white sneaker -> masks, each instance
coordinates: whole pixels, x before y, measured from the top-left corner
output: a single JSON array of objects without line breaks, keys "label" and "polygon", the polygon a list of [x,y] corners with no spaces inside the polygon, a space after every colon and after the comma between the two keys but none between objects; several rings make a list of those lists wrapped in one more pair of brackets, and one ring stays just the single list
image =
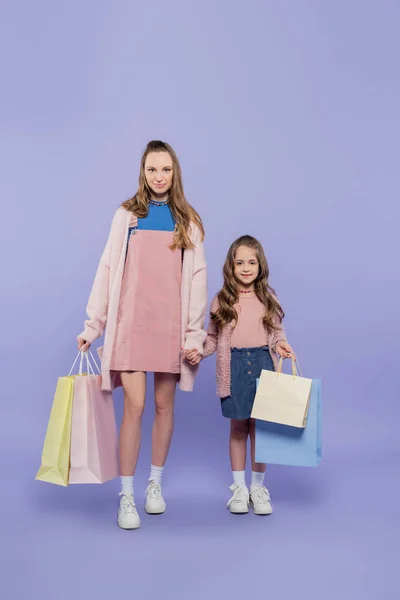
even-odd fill
[{"label": "white sneaker", "polygon": [[118,524],[120,528],[125,529],[135,529],[140,527],[140,519],[136,507],[133,494],[129,493],[120,493],[121,498],[120,503],[118,511]]},{"label": "white sneaker", "polygon": [[146,491],[146,495],[145,510],[148,514],[161,514],[165,512],[166,508],[166,504],[162,496],[161,489],[161,485],[157,482],[152,480],[149,484]]},{"label": "white sneaker", "polygon": [[243,514],[248,513],[249,509],[249,493],[247,488],[236,484],[232,484],[229,489],[234,493],[227,504],[227,508],[229,508],[230,512],[234,514]]},{"label": "white sneaker", "polygon": [[270,495],[268,489],[264,486],[255,486],[250,491],[250,504],[253,508],[254,514],[259,515],[269,515],[273,512]]}]

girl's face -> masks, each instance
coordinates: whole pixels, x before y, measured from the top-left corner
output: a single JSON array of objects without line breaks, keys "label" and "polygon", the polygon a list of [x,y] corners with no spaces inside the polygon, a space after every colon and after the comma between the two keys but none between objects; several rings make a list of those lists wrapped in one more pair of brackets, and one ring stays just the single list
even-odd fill
[{"label": "girl's face", "polygon": [[171,188],[173,179],[173,162],[169,152],[150,152],[146,157],[144,170],[147,183],[156,198],[160,200],[166,199]]},{"label": "girl's face", "polygon": [[234,275],[239,284],[245,288],[251,287],[259,274],[259,264],[255,250],[246,246],[239,246],[236,252],[234,262]]}]

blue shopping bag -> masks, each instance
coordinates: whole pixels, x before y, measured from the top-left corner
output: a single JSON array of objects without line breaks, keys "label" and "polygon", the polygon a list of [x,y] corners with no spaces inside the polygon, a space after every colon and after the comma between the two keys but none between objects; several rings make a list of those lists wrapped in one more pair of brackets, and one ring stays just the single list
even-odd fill
[{"label": "blue shopping bag", "polygon": [[302,429],[256,419],[255,450],[255,458],[257,462],[293,466],[317,467],[322,457],[322,436],[321,427],[322,423],[321,412],[321,380],[313,380],[311,389],[306,427]]}]

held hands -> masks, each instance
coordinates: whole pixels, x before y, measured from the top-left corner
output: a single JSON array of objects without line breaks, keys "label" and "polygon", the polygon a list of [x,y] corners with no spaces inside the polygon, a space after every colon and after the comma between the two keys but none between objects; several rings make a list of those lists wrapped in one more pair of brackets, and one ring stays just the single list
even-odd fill
[{"label": "held hands", "polygon": [[78,350],[81,351],[85,352],[90,348],[91,344],[82,338],[78,337],[77,339],[78,343]]},{"label": "held hands", "polygon": [[189,362],[192,366],[199,364],[202,358],[202,356],[198,350],[196,349],[192,349],[188,350],[183,350],[183,358]]},{"label": "held hands", "polygon": [[276,345],[276,353],[283,358],[291,358],[296,359],[296,356],[290,344],[285,341],[281,340]]},{"label": "held hands", "polygon": [[[292,348],[288,342],[281,340],[276,345],[276,353],[283,358],[291,358],[295,359],[296,356]],[[188,350],[183,350],[183,355],[184,359],[188,361],[193,366],[198,364],[202,360],[202,356],[197,349],[192,349]]]}]

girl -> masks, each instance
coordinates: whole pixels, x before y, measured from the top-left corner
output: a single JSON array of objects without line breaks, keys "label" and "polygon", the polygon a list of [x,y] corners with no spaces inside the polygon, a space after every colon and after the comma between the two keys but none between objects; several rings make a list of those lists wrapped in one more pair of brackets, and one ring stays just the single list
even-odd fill
[{"label": "girl", "polygon": [[153,141],[148,144],[141,161],[138,192],[117,210],[112,223],[108,242],[101,258],[88,304],[84,331],[78,337],[78,348],[86,351],[106,328],[104,346],[99,351],[102,364],[102,386],[105,391],[122,384],[124,391],[124,411],[120,434],[121,496],[118,513],[118,525],[124,529],[134,529],[140,527],[140,520],[134,500],[133,482],[139,453],[142,417],[145,401],[147,371],[154,372],[155,415],[152,433],[152,462],[144,509],[151,514],[163,513],[167,508],[161,492],[161,478],[172,438],[175,390],[178,380],[182,391],[192,391],[198,365],[187,357],[188,350],[202,352],[206,333],[203,329],[207,303],[207,276],[203,245],[204,231],[201,218],[185,198],[180,167],[176,154],[168,144],[160,141]]},{"label": "girl", "polygon": [[[250,418],[256,391],[256,381],[262,370],[275,370],[279,355],[286,358],[295,354],[287,341],[282,324],[284,313],[268,282],[269,269],[262,246],[255,238],[246,235],[239,238],[230,247],[223,270],[224,286],[211,303],[210,320],[203,355],[197,349],[189,353],[189,358],[196,363],[217,351],[217,392],[221,399],[222,414],[231,420],[230,437],[230,457],[233,476],[233,483],[230,488],[233,493],[227,505],[231,513],[247,513],[251,504],[256,515],[272,514],[272,509],[269,492],[263,484],[266,465],[255,462],[255,420]],[[249,435],[251,444],[252,480],[249,494],[245,481],[246,448]]]}]

